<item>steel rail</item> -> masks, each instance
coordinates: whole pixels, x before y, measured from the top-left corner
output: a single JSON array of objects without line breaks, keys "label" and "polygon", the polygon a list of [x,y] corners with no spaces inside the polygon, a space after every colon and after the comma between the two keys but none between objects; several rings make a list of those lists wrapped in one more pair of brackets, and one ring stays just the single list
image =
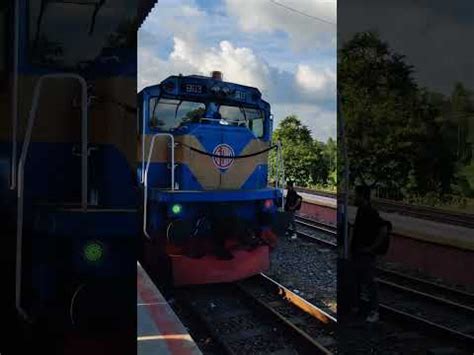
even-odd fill
[{"label": "steel rail", "polygon": [[[380,276],[376,278],[377,283],[417,297],[427,299],[432,302],[458,310],[470,314],[474,314],[474,307],[470,306],[474,303],[474,295],[466,292],[415,277],[410,276],[394,271],[385,268],[377,267],[377,272]],[[460,340],[474,347],[474,336],[456,330],[434,322],[422,317],[416,316],[382,303],[379,304],[382,313],[399,319],[403,318],[408,321],[418,325],[437,334],[443,334],[455,340]],[[310,221],[310,223],[297,220],[297,223],[331,235],[336,235],[335,228],[331,231],[330,226],[321,222],[326,228],[322,228],[317,225],[312,220],[303,217],[303,220]],[[334,248],[338,245],[329,241],[298,231],[298,235],[308,240],[326,245]],[[428,288],[439,295],[434,295],[425,291],[419,291],[423,287]],[[415,284],[416,288],[400,285],[404,282]],[[464,303],[454,301],[448,298],[449,296],[463,300]],[[442,297],[438,294],[448,293],[448,297]],[[394,282],[393,277],[399,282]]]}]

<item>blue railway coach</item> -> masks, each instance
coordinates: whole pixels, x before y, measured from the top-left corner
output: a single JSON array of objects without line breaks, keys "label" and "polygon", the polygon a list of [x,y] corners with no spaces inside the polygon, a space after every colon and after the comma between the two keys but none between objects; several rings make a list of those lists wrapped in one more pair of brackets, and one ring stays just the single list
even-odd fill
[{"label": "blue railway coach", "polygon": [[0,206],[2,237],[0,249],[6,268],[16,268],[15,284],[15,302],[18,312],[30,320],[62,330],[67,325],[77,325],[87,319],[89,328],[108,318],[117,321],[124,318],[115,311],[128,291],[134,308],[136,263],[134,252],[139,228],[138,196],[135,175],[135,142],[132,133],[136,131],[136,1],[30,0],[2,1],[0,12],[1,32],[14,46],[1,61],[10,85],[1,91],[11,93],[12,100],[1,100],[0,143]]}]

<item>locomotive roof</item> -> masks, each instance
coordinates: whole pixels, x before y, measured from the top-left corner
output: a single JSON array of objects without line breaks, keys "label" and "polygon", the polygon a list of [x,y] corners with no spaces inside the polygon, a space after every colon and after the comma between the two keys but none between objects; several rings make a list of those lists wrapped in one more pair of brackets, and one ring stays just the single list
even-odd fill
[{"label": "locomotive roof", "polygon": [[222,80],[222,81],[214,79],[211,77],[200,75],[172,75],[163,80],[160,84],[160,85],[172,78],[185,79],[195,79],[204,81],[209,82],[213,82],[218,83],[227,84],[244,89],[251,91],[253,91],[258,92],[258,93],[261,98],[261,93],[259,89],[254,87],[244,85],[226,81]]},{"label": "locomotive roof", "polygon": [[[216,79],[207,76],[199,75],[185,75],[171,75],[157,84],[141,89],[140,94],[146,92],[151,93],[160,88],[164,97],[174,97],[184,99],[194,99],[211,100],[215,99],[221,102],[237,103],[254,106],[263,107],[269,107],[269,103],[262,99],[262,94],[257,88]],[[224,96],[220,95],[227,89]],[[212,91],[217,88],[218,91]]]}]

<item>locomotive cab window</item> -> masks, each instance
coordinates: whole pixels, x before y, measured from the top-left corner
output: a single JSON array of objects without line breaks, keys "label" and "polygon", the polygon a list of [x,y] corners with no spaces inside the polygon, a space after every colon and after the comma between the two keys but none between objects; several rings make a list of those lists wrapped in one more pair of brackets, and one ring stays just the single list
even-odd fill
[{"label": "locomotive cab window", "polygon": [[219,111],[223,120],[232,125],[236,125],[250,129],[254,135],[258,138],[263,137],[264,133],[264,116],[262,111],[258,109],[221,105]]},{"label": "locomotive cab window", "polygon": [[204,103],[188,101],[183,101],[167,99],[152,98],[149,105],[150,125],[152,127],[164,131],[168,131],[176,128],[182,124],[188,122],[199,122],[205,111],[205,107]]},{"label": "locomotive cab window", "polygon": [[262,111],[257,109],[252,109],[246,108],[245,111],[249,124],[249,128],[257,138],[259,138],[263,137],[264,133],[264,115]]}]

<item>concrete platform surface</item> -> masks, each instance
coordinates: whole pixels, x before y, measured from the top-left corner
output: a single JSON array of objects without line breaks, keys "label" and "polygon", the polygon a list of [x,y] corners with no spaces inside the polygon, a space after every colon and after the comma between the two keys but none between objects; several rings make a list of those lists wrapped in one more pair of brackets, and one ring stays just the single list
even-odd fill
[{"label": "concrete platform surface", "polygon": [[138,262],[137,265],[137,354],[142,355],[201,355],[201,352],[188,332],[149,277],[146,272]]},{"label": "concrete platform surface", "polygon": [[[442,223],[395,213],[388,213],[380,211],[381,217],[392,222],[393,228],[393,232],[402,236],[415,239],[426,242],[439,244],[470,251],[474,251],[474,229],[460,226]],[[302,196],[305,203],[317,205],[328,208],[337,208],[337,204],[336,199],[328,197],[313,195],[305,193],[298,193]],[[349,221],[354,222],[357,208],[353,206],[349,206]]]}]

